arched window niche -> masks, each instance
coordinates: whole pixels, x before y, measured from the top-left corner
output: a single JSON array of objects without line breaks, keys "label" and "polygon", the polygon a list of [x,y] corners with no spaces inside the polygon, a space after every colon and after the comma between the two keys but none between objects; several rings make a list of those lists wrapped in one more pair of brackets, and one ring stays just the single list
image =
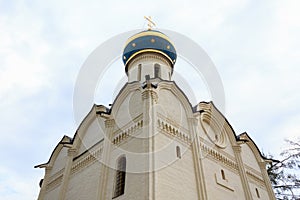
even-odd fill
[{"label": "arched window niche", "polygon": [[114,190],[113,199],[118,197],[124,194],[125,192],[125,187],[126,169],[126,158],[125,156],[121,156],[117,159],[116,166],[116,170],[114,186]]},{"label": "arched window niche", "polygon": [[154,66],[154,78],[161,78],[161,66],[160,65],[156,63]]}]

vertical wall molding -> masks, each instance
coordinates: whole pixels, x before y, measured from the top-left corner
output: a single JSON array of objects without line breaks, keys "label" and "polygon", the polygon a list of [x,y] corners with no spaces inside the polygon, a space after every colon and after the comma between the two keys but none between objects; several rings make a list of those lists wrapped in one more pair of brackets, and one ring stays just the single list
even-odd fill
[{"label": "vertical wall molding", "polygon": [[246,172],[241,156],[241,146],[237,145],[235,146],[233,146],[234,153],[237,161],[238,169],[240,176],[241,180],[244,190],[244,192],[246,200],[252,200],[253,198],[251,194],[249,183],[248,179],[247,178]]},{"label": "vertical wall molding", "polygon": [[207,200],[207,194],[204,176],[204,173],[202,161],[200,154],[201,151],[199,138],[197,135],[197,129],[199,121],[199,116],[194,117],[196,118],[189,118],[188,121],[192,134],[193,140],[192,145],[192,149],[194,164],[196,177],[198,196],[198,198],[202,200]]},{"label": "vertical wall molding", "polygon": [[67,156],[67,160],[65,168],[63,175],[62,181],[60,189],[59,198],[57,199],[61,200],[64,200],[66,195],[66,193],[68,186],[71,170],[74,156],[76,155],[77,151],[77,149],[73,148],[69,148],[68,151]]},{"label": "vertical wall molding", "polygon": [[111,154],[112,138],[115,125],[115,120],[113,119],[106,119],[105,122],[105,132],[104,143],[102,160],[103,162],[101,163],[99,175],[99,188],[97,196],[98,198],[96,199],[102,200],[107,199],[107,187],[108,179],[109,167],[105,164],[109,163],[110,156]]}]

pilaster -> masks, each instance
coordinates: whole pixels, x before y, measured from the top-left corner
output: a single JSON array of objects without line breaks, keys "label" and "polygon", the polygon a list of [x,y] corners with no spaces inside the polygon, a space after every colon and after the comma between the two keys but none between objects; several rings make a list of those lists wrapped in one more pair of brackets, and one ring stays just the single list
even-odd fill
[{"label": "pilaster", "polygon": [[276,198],[272,187],[271,184],[268,174],[267,175],[266,165],[265,161],[260,161],[262,162],[259,162],[260,169],[265,183],[269,197],[271,198],[269,199],[273,199],[275,200]]},{"label": "pilaster", "polygon": [[155,104],[156,104],[158,100],[158,96],[151,84],[151,83],[147,81],[145,90],[142,93],[142,97],[144,104],[143,109],[143,119],[144,123],[143,132],[144,137],[148,139],[148,157],[146,162],[149,163],[149,170],[148,168],[149,174],[148,178],[149,188],[148,186],[149,191],[148,192],[149,200],[154,200],[155,198],[155,153],[154,155],[155,149],[155,139],[154,139],[156,131],[156,115]]},{"label": "pilaster", "polygon": [[41,188],[38,198],[38,200],[43,200],[44,198],[48,183],[50,174],[52,169],[52,167],[50,166],[46,166],[45,169],[45,174],[43,182]]},{"label": "pilaster", "polygon": [[247,178],[246,172],[244,166],[241,156],[241,146],[237,145],[233,146],[234,153],[237,161],[238,169],[240,176],[242,184],[244,189],[244,193],[246,200],[251,200],[253,199],[251,193],[248,179]]},{"label": "pilaster", "polygon": [[112,146],[112,142],[111,144],[112,138],[112,136],[115,124],[115,120],[113,119],[108,119],[106,120],[105,121],[105,136],[104,141],[103,154],[100,168],[99,187],[98,193],[97,195],[99,200],[103,200],[107,198],[107,186],[108,180],[109,166],[107,166],[110,161]]},{"label": "pilaster", "polygon": [[202,160],[200,155],[200,151],[201,151],[199,138],[197,134],[197,128],[199,119],[196,117],[192,118],[189,118],[189,123],[190,129],[192,132],[193,141],[191,145],[192,145],[192,147],[193,157],[195,170],[197,185],[198,198],[201,200],[205,200],[207,199],[207,195],[205,183],[205,176],[204,174]]},{"label": "pilaster", "polygon": [[60,189],[59,198],[57,199],[62,200],[64,200],[66,194],[69,181],[71,169],[73,161],[73,159],[77,152],[77,149],[73,148],[69,148],[68,151],[66,165],[64,170],[63,177]]}]

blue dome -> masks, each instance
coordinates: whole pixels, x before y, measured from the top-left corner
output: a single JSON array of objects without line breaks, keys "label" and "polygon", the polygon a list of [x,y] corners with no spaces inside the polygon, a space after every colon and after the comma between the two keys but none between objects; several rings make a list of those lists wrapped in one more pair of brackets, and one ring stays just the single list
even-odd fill
[{"label": "blue dome", "polygon": [[126,68],[126,73],[127,71],[127,65],[130,61],[130,60],[136,56],[141,53],[148,52],[153,52],[161,54],[165,56],[170,62],[172,66],[175,64],[177,56],[176,51],[174,46],[168,37],[164,34],[158,31],[148,30],[147,31],[143,31],[134,35],[127,40],[126,44],[124,49],[122,58]]}]

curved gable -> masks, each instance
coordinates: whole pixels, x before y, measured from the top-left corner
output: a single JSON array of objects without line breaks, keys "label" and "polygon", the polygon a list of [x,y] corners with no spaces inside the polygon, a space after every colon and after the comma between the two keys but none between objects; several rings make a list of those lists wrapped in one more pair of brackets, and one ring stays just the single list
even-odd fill
[{"label": "curved gable", "polygon": [[189,124],[188,119],[192,118],[193,116],[193,111],[190,103],[183,92],[177,87],[177,85],[172,82],[161,82],[159,83],[158,92],[158,102],[155,108],[158,113],[163,117],[162,119],[166,118],[167,121],[174,123],[173,125],[178,125],[178,127],[182,127],[186,129],[187,131],[189,128]]},{"label": "curved gable", "polygon": [[110,112],[110,118],[113,118],[115,121],[115,123],[119,129],[123,127],[129,123],[133,121],[141,114],[143,110],[141,90],[140,83],[136,82],[129,83],[131,84],[126,83],[120,91],[116,97],[112,105]]},{"label": "curved gable", "polygon": [[103,137],[105,129],[104,124],[104,119],[96,114],[106,113],[110,111],[105,106],[99,105],[93,105],[92,109],[84,119],[78,128],[75,134],[73,144],[73,148],[78,149],[77,155],[81,153],[95,144],[100,141]]},{"label": "curved gable", "polygon": [[187,112],[187,117],[192,117],[193,115],[193,109],[191,104],[189,100],[185,94],[178,86],[175,81],[162,81],[164,82],[160,82],[159,85],[160,89],[170,89],[170,90],[178,99],[183,106],[185,111]]},{"label": "curved gable", "polygon": [[65,159],[67,155],[67,147],[63,146],[69,144],[73,143],[72,142],[72,139],[69,137],[65,135],[60,141],[55,148],[52,153],[47,163],[35,166],[35,168],[52,167],[51,174],[53,174],[64,168],[65,164]]},{"label": "curved gable", "polygon": [[239,140],[244,141],[245,143],[245,145],[241,145],[242,149],[242,152],[241,152],[244,163],[253,168],[259,171],[260,171],[260,168],[259,163],[265,161],[264,158],[259,150],[257,146],[249,136],[247,133],[241,133],[243,134],[239,135]]}]

